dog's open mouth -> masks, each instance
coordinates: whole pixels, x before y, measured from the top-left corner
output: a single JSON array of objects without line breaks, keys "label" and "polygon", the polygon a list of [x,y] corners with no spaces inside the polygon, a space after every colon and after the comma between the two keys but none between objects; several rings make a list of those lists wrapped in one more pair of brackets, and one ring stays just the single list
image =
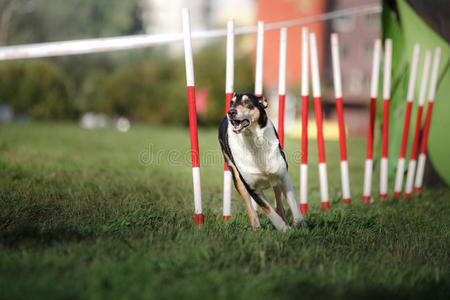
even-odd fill
[{"label": "dog's open mouth", "polygon": [[243,119],[245,120],[230,120],[230,121],[233,126],[233,130],[236,132],[240,132],[244,129],[250,125],[250,123],[248,119]]}]

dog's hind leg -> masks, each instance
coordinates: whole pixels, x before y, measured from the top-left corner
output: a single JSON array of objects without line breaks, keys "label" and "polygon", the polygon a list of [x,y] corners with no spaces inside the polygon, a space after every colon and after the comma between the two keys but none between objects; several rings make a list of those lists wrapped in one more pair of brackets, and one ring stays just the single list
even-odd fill
[{"label": "dog's hind leg", "polygon": [[304,220],[303,216],[300,211],[299,206],[296,200],[295,193],[290,179],[288,174],[286,174],[281,185],[280,186],[282,191],[286,198],[293,215],[294,223],[297,226],[302,225],[303,227],[307,227],[306,223]]},{"label": "dog's hind leg", "polygon": [[255,191],[254,194],[254,198],[257,203],[261,208],[261,209],[269,218],[272,223],[276,229],[282,232],[286,232],[289,228],[288,224],[284,221],[280,215],[274,210],[267,200],[263,192],[261,191]]},{"label": "dog's hind leg", "polygon": [[275,196],[276,202],[276,211],[285,222],[287,225],[288,223],[288,222],[285,211],[282,201],[282,192],[279,186],[274,186],[273,188]]}]

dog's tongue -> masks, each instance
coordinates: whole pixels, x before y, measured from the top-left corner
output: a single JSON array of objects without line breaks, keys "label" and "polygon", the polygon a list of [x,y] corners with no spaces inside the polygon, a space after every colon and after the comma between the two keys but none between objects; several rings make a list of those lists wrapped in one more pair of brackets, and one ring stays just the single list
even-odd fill
[{"label": "dog's tongue", "polygon": [[249,125],[249,121],[245,119],[245,120],[242,121],[235,125],[234,126],[234,130],[239,131],[243,129],[245,127]]}]

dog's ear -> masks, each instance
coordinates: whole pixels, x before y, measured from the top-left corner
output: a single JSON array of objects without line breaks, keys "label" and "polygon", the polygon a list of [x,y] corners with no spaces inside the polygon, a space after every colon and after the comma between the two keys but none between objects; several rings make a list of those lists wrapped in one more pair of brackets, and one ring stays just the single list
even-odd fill
[{"label": "dog's ear", "polygon": [[258,103],[262,105],[265,110],[268,106],[268,102],[266,98],[262,96],[257,98],[258,99]]}]

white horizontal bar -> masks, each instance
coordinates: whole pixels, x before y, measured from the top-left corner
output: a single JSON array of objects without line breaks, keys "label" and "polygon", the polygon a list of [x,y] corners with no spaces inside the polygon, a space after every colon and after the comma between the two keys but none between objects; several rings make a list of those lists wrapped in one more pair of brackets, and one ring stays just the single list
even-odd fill
[{"label": "white horizontal bar", "polygon": [[[144,35],[138,35],[104,38],[64,41],[45,43],[20,45],[0,47],[0,61],[4,60],[23,59],[27,58],[48,57],[74,55],[105,52],[148,47],[175,42],[183,41],[183,33],[170,33],[168,34]],[[372,4],[349,8],[304,18],[266,24],[265,30],[275,30],[284,27],[292,27],[348,16],[380,13],[382,9],[381,5],[377,4]],[[224,29],[217,29],[215,30],[201,31],[192,33],[192,38],[196,39],[213,38],[226,36],[228,30]],[[237,27],[234,32],[237,35],[253,33],[257,32],[257,26]]]}]

